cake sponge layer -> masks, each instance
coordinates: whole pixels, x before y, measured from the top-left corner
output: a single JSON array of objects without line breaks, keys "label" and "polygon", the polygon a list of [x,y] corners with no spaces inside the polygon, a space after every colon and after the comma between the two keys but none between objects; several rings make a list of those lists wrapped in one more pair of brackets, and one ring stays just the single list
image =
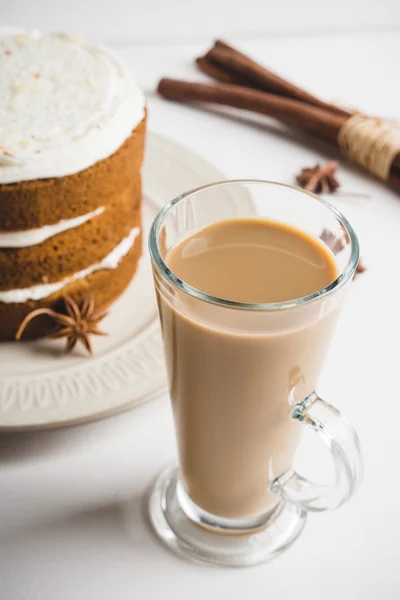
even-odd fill
[{"label": "cake sponge layer", "polygon": [[55,178],[43,179],[0,185],[0,231],[26,230],[56,223],[64,219],[74,218],[91,212],[100,207],[106,207],[114,202],[116,192],[131,187],[138,178],[143,158],[146,121],[146,116],[118,150],[109,157],[76,174]]}]

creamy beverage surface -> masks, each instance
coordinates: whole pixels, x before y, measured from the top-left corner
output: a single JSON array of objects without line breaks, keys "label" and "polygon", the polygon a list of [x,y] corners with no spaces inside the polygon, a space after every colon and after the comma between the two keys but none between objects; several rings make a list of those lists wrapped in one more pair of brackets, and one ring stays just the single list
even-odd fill
[{"label": "creamy beverage surface", "polygon": [[288,225],[262,219],[247,218],[249,219],[231,219],[208,226],[182,242],[169,252],[167,260],[168,268],[183,281],[200,290],[216,297],[232,301],[252,303],[268,303],[292,300],[308,295],[325,287],[337,277],[337,267],[331,252],[319,241]]},{"label": "creamy beverage surface", "polygon": [[[169,297],[157,290],[183,483],[192,500],[203,509],[218,516],[233,518],[252,516],[271,510],[280,499],[268,491],[273,479],[291,467],[299,435],[299,425],[290,418],[292,406],[314,391],[336,319],[336,310],[320,310],[316,300],[297,324],[295,311],[302,311],[303,307],[266,313],[253,311],[251,328],[247,328],[248,310],[214,306],[177,291]],[[334,256],[322,242],[291,226],[263,219],[250,218],[225,220],[203,228],[170,250],[165,258],[168,268],[183,281],[204,292],[226,300],[250,303],[268,303],[295,300],[324,288],[336,279],[338,271]],[[182,297],[178,307],[177,300],[179,293]]]}]

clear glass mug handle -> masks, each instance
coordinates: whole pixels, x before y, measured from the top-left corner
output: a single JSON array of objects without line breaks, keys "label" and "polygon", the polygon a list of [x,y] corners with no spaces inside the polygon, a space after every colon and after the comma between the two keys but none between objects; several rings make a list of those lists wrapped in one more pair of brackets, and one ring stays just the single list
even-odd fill
[{"label": "clear glass mug handle", "polygon": [[296,504],[307,511],[322,511],[336,508],[348,500],[356,490],[362,478],[363,467],[359,441],[356,432],[338,410],[313,393],[300,403],[296,405],[292,412],[292,418],[312,429],[329,448],[334,465],[335,479],[334,483],[329,485],[319,485],[306,479],[291,469],[275,479],[271,486],[271,491],[280,495],[285,499]]}]

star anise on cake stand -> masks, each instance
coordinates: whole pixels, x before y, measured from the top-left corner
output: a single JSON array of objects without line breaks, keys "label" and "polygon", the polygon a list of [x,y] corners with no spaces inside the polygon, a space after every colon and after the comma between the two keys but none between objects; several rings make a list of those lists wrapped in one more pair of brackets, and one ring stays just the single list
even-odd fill
[{"label": "star anise on cake stand", "polygon": [[296,176],[296,180],[299,185],[306,190],[313,193],[334,193],[340,185],[340,184],[336,178],[336,171],[338,167],[338,161],[329,161],[323,166],[318,164],[311,168],[305,168]]},{"label": "star anise on cake stand", "polygon": [[89,295],[80,306],[69,296],[63,297],[66,314],[46,308],[38,309],[31,312],[24,320],[21,324],[16,335],[16,339],[20,340],[27,326],[31,320],[41,315],[46,315],[50,317],[58,327],[55,331],[46,336],[53,339],[66,338],[67,342],[65,350],[66,354],[70,353],[79,341],[89,353],[92,354],[91,335],[108,335],[98,328],[98,323],[107,315],[107,311],[96,311],[93,295]]}]

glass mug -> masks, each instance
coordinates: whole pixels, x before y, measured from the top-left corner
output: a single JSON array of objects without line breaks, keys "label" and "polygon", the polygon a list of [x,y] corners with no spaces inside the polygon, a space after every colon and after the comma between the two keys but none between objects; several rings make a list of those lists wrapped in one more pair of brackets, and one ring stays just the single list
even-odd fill
[{"label": "glass mug", "polygon": [[[151,227],[149,244],[160,317],[178,448],[179,466],[165,469],[157,480],[150,499],[150,517],[157,534],[175,552],[198,561],[229,566],[245,566],[267,561],[286,548],[297,538],[304,525],[307,512],[335,508],[349,499],[358,486],[362,473],[362,463],[357,435],[351,426],[334,407],[318,397],[315,388],[341,304],[352,279],[359,259],[358,240],[350,224],[335,208],[312,194],[293,187],[265,181],[227,181],[209,185],[181,195],[163,208]],[[319,239],[334,252],[339,274],[336,280],[323,289],[302,298],[280,303],[264,304],[238,303],[211,296],[181,281],[168,267],[165,261],[169,250],[206,225],[227,219],[260,217],[289,224]],[[294,471],[292,464],[303,426],[314,432],[329,449],[334,468],[334,481],[329,485],[314,484]]]}]

